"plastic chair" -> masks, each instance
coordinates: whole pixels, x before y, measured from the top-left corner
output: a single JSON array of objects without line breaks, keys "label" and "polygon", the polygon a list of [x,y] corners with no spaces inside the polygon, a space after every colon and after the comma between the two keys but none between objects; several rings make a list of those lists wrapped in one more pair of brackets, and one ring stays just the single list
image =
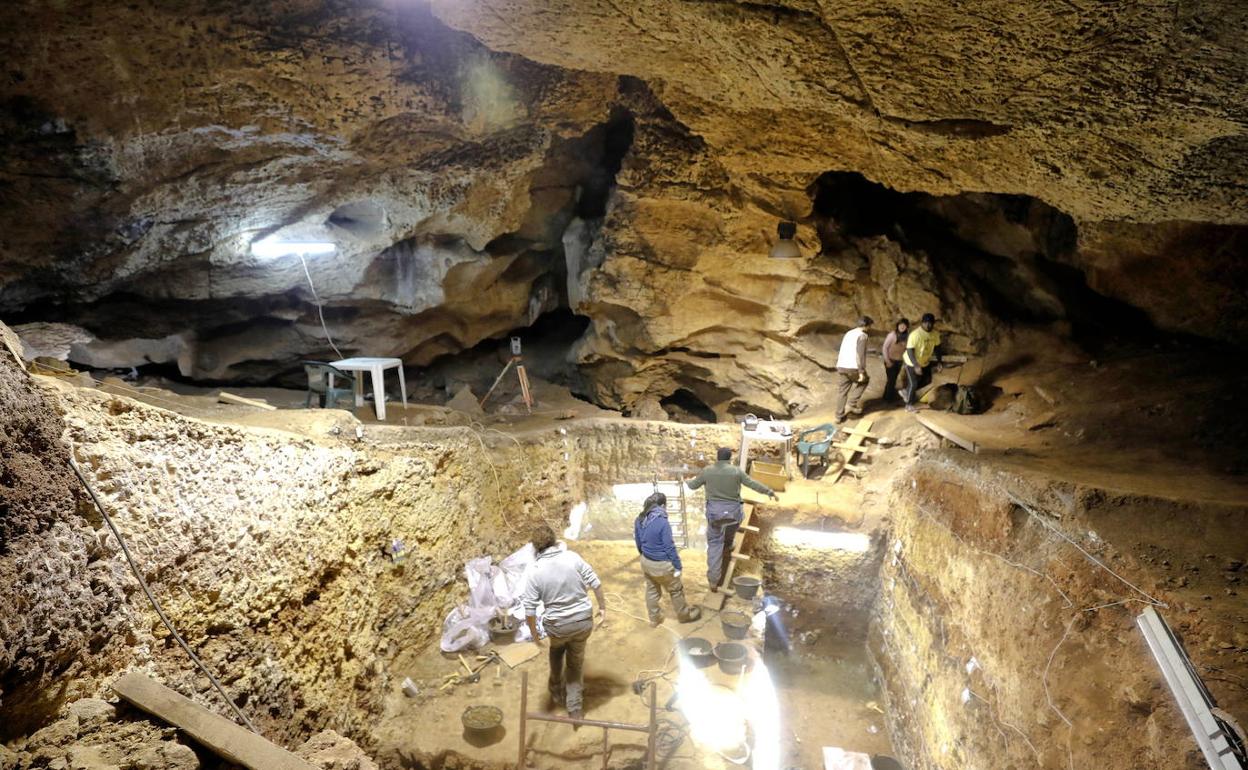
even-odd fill
[{"label": "plastic chair", "polygon": [[[353,375],[341,370],[326,362],[308,361],[302,361],[303,366],[308,378],[308,391],[305,400],[305,408],[309,408],[315,395],[318,400],[318,405],[328,408],[333,408],[340,397],[352,398],[355,384],[355,379]],[[335,379],[335,386],[340,379],[346,386],[345,388],[337,387],[329,388],[329,376],[332,372]]]},{"label": "plastic chair", "polygon": [[[838,429],[835,424],[829,423],[804,430],[798,433],[795,444],[802,462],[803,477],[808,479],[811,457],[821,458],[825,465]],[[826,434],[820,439],[814,439],[819,434]]]}]

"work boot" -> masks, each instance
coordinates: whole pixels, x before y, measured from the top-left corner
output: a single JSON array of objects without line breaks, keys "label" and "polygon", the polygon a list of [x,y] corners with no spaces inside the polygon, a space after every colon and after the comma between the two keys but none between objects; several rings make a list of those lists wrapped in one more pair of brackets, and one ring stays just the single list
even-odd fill
[{"label": "work boot", "polygon": [[859,416],[863,415],[864,411],[861,406],[857,406],[848,410],[849,415]]},{"label": "work boot", "polygon": [[663,613],[658,614],[650,617],[650,623],[651,627],[657,627],[662,624],[665,619]]},{"label": "work boot", "polygon": [[685,623],[693,622],[701,618],[701,607],[691,607],[679,618],[680,622]]},{"label": "work boot", "polygon": [[844,422],[847,416],[844,415],[837,415],[834,419],[835,424],[840,424]]},{"label": "work boot", "polygon": [[905,407],[905,411],[913,413],[918,411],[916,406],[909,404]]}]

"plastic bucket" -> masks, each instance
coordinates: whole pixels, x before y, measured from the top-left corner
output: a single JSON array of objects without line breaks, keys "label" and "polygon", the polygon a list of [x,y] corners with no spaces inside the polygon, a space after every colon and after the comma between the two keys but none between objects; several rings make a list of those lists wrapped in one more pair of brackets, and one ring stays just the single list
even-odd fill
[{"label": "plastic bucket", "polygon": [[726,637],[730,639],[744,639],[747,634],[750,623],[750,618],[743,613],[735,611],[729,611],[721,614],[721,626]]},{"label": "plastic bucket", "polygon": [[714,652],[719,664],[720,670],[726,674],[733,675],[739,674],[745,667],[748,657],[747,649],[744,645],[733,642],[724,642],[715,646]]},{"label": "plastic bucket", "polygon": [[680,653],[692,663],[696,668],[703,668],[712,664],[715,660],[712,644],[708,640],[698,637],[690,637],[681,640],[678,645]]},{"label": "plastic bucket", "polygon": [[737,596],[741,599],[749,601],[755,597],[761,585],[761,580],[755,576],[734,576],[733,583],[733,587]]}]

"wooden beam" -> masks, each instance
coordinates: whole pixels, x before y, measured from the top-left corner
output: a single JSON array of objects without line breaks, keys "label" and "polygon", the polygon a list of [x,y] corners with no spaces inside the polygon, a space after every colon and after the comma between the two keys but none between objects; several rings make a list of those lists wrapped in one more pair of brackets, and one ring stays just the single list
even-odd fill
[{"label": "wooden beam", "polygon": [[252,407],[274,412],[278,408],[262,400],[251,399],[239,396],[222,390],[217,397],[218,402]]},{"label": "wooden beam", "polygon": [[286,750],[216,714],[174,691],[138,672],[130,672],[112,684],[112,688],[119,696],[136,707],[186,732],[191,738],[224,759],[252,770],[316,770],[316,767]]},{"label": "wooden beam", "polygon": [[978,453],[979,449],[978,445],[973,441],[960,436],[949,429],[939,425],[934,421],[929,418],[922,415],[915,415],[917,421],[922,425],[934,433],[948,440],[962,448],[972,453]]},{"label": "wooden beam", "polygon": [[878,439],[879,436],[868,431],[861,431],[855,428],[840,428],[837,433],[844,433],[853,436],[860,436],[871,439]]}]

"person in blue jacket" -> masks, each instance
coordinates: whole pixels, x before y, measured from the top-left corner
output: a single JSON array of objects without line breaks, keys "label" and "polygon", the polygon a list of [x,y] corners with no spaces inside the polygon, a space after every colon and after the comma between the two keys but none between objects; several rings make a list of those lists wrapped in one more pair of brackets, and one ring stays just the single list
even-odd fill
[{"label": "person in blue jacket", "polygon": [[687,606],[681,576],[681,560],[673,539],[671,527],[667,517],[666,496],[660,492],[655,492],[644,501],[642,511],[635,520],[634,531],[635,542],[640,555],[642,571],[646,581],[646,603],[651,623],[655,627],[664,621],[660,603],[664,589],[670,594],[674,609],[680,622],[690,622],[699,618],[701,614],[700,608]]}]

